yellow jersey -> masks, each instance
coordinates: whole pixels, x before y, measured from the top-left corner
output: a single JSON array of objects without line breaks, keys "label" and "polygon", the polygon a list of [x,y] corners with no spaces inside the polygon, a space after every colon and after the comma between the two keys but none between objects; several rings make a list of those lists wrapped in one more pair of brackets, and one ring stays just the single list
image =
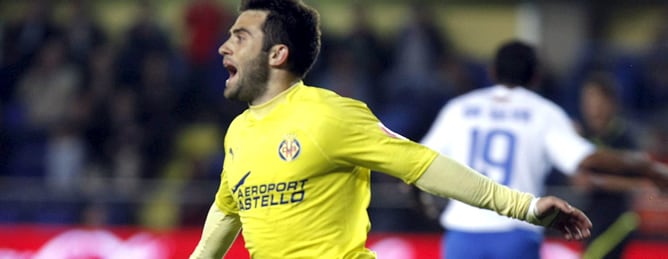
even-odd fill
[{"label": "yellow jersey", "polygon": [[370,225],[366,209],[370,200],[370,170],[383,172],[411,183],[417,180],[438,154],[434,151],[391,132],[381,124],[364,103],[340,96],[328,90],[307,86],[299,82],[265,104],[250,107],[231,122],[224,142],[226,154],[221,175],[221,184],[216,196],[215,204],[227,215],[238,214],[242,223],[242,232],[251,258],[375,258],[375,253],[365,248],[365,244]]}]

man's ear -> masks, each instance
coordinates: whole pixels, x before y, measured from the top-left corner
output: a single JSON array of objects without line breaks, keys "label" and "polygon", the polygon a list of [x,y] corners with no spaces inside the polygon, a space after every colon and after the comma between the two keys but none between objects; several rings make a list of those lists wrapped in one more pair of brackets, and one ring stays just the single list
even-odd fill
[{"label": "man's ear", "polygon": [[280,67],[286,65],[289,54],[289,50],[287,46],[283,44],[279,44],[272,46],[270,50],[269,51],[269,65],[275,67]]}]

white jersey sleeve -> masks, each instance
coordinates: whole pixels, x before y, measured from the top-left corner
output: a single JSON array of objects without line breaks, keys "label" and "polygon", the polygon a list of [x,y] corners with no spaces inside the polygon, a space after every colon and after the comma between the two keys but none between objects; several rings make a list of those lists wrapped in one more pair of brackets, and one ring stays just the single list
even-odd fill
[{"label": "white jersey sleeve", "polygon": [[580,162],[587,156],[594,152],[595,147],[589,142],[577,133],[571,121],[563,111],[559,107],[555,107],[547,114],[551,116],[547,121],[551,122],[546,127],[546,132],[544,140],[544,144],[546,152],[552,164],[564,174],[571,175],[575,173]]},{"label": "white jersey sleeve", "polygon": [[452,127],[452,125],[456,125],[455,123],[456,119],[454,115],[456,113],[452,110],[456,109],[456,106],[451,103],[449,103],[442,108],[435,120],[430,129],[421,141],[421,145],[422,144],[442,154],[451,154],[449,149],[452,145],[451,141],[452,137],[448,135],[449,130],[448,127]]}]

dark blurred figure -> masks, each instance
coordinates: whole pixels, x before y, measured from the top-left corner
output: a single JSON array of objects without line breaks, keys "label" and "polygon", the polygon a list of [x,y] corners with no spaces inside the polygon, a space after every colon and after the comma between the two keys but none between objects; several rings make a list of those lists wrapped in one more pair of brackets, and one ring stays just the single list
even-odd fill
[{"label": "dark blurred figure", "polygon": [[221,94],[224,87],[218,82],[224,82],[228,71],[219,68],[223,65],[217,53],[218,46],[223,40],[227,32],[225,30],[231,23],[230,11],[216,1],[210,0],[189,0],[183,15],[185,30],[186,44],[184,49],[188,70],[183,91],[179,95],[179,114],[185,121],[190,121],[190,117],[201,109],[213,109],[221,103]]},{"label": "dark blurred figure", "polygon": [[89,57],[100,53],[95,53],[95,49],[107,42],[107,35],[95,19],[95,15],[92,11],[90,2],[81,0],[72,0],[68,2],[68,12],[64,29],[65,36],[68,42],[70,57],[75,64],[79,65],[82,70],[87,70],[89,66]]},{"label": "dark blurred figure", "polygon": [[372,29],[369,20],[369,14],[366,7],[358,3],[354,3],[350,9],[353,14],[352,28],[340,37],[324,37],[322,55],[315,66],[313,75],[308,79],[343,96],[355,98],[364,101],[372,110],[376,108],[383,90],[378,88],[380,76],[387,64],[388,59],[383,46]]},{"label": "dark blurred figure", "polygon": [[355,53],[342,43],[341,45],[337,44],[331,47],[331,54],[328,59],[323,61],[326,65],[327,69],[323,71],[320,75],[312,79],[315,83],[331,90],[343,96],[359,99],[371,103],[372,96],[371,86],[372,82],[370,77],[364,72],[365,68],[358,63],[356,63],[357,59]]},{"label": "dark blurred figure", "polygon": [[210,110],[202,110],[193,115],[193,120],[179,129],[175,134],[170,143],[173,147],[160,172],[161,181],[152,189],[147,192],[146,201],[139,209],[139,224],[147,227],[161,229],[200,224],[202,219],[206,217],[206,208],[211,204],[199,202],[207,199],[211,193],[216,191],[217,185],[215,180],[219,178],[222,166],[220,162],[224,131]]},{"label": "dark blurred figure", "polygon": [[5,127],[6,127],[3,114],[4,110],[3,109],[2,102],[0,102],[0,177],[8,175],[8,170],[7,166],[9,162],[9,158],[12,147],[11,146],[10,137]]},{"label": "dark blurred figure", "polygon": [[382,91],[375,93],[381,98],[382,104],[378,116],[388,127],[410,139],[419,140],[428,129],[431,122],[447,99],[449,90],[452,86],[437,76],[442,72],[439,65],[451,56],[452,47],[450,43],[442,33],[435,20],[435,15],[429,10],[429,6],[414,1],[411,6],[406,22],[398,33],[390,54],[393,58],[392,65],[388,70],[382,81],[383,87]]},{"label": "dark blurred figure", "polygon": [[[322,85],[330,88],[342,95],[359,99],[364,101],[369,105],[372,110],[379,106],[380,99],[384,90],[380,88],[380,80],[383,73],[388,67],[390,58],[384,45],[375,33],[370,22],[370,16],[368,8],[359,2],[354,2],[351,7],[353,15],[353,22],[351,30],[344,34],[332,49],[331,53],[326,57],[326,61],[329,72]],[[344,82],[338,81],[339,76]]]},{"label": "dark blurred figure", "polygon": [[166,33],[160,27],[155,16],[155,11],[151,5],[150,1],[144,0],[138,3],[137,13],[134,22],[124,36],[122,45],[119,52],[119,56],[117,62],[118,76],[117,80],[120,84],[132,86],[137,85],[141,80],[142,72],[142,68],[144,61],[150,53],[159,53],[170,56],[173,54],[171,43]]},{"label": "dark blurred figure", "polygon": [[187,57],[191,65],[200,68],[203,66],[210,65],[212,61],[218,60],[216,50],[225,33],[224,30],[228,26],[231,21],[229,15],[225,9],[215,1],[211,0],[190,0],[185,11],[185,20],[187,39],[186,47]]},{"label": "dark blurred figure", "polygon": [[[595,258],[621,258],[632,236],[620,223],[616,223],[624,213],[632,211],[631,203],[633,191],[644,186],[644,179],[638,179],[598,175],[586,172],[574,175],[574,183],[586,192],[589,204],[583,207],[593,224],[592,236],[587,242],[587,252]],[[594,73],[583,82],[580,95],[581,127],[582,135],[600,148],[609,148],[630,150],[637,149],[638,145],[629,121],[624,116],[623,109],[619,105],[616,83],[614,76],[607,73]],[[624,238],[617,243],[611,237],[614,231],[625,234]]]},{"label": "dark blurred figure", "polygon": [[[89,121],[87,135],[88,144],[94,151],[89,157],[84,176],[81,180],[81,187],[86,203],[102,204],[108,213],[105,217],[108,224],[135,224],[135,207],[140,200],[142,188],[149,188],[141,185],[141,179],[144,174],[146,165],[143,152],[146,145],[146,131],[140,122],[141,106],[137,91],[133,87],[119,86],[106,98],[96,101],[94,110],[96,115]],[[100,60],[94,62],[107,63],[108,61]],[[101,68],[107,65],[99,64]]]},{"label": "dark blurred figure", "polygon": [[592,72],[599,71],[606,71],[612,74],[614,78],[618,83],[614,86],[619,94],[619,105],[628,109],[632,113],[639,104],[637,89],[641,88],[643,83],[641,60],[637,57],[626,52],[622,49],[613,46],[608,38],[610,27],[610,16],[615,13],[615,7],[605,2],[593,1],[586,4],[588,20],[586,26],[587,37],[578,54],[578,58],[565,82],[560,98],[556,101],[562,105],[569,115],[573,116],[578,113],[578,102],[577,97],[583,83]]},{"label": "dark blurred figure", "polygon": [[170,79],[169,61],[167,56],[163,55],[159,52],[150,52],[146,56],[142,65],[142,78],[138,88],[138,104],[141,105],[139,112],[139,122],[142,128],[148,130],[143,137],[143,142],[142,157],[145,159],[144,174],[141,176],[150,178],[157,177],[167,159],[170,154],[171,142],[174,136],[174,132],[178,126],[178,121],[173,117],[177,109],[177,86]]},{"label": "dark blurred figure", "polygon": [[94,54],[87,56],[87,72],[84,79],[83,90],[81,94],[81,105],[85,107],[82,112],[81,121],[83,133],[90,156],[88,160],[89,166],[108,168],[110,164],[110,156],[106,147],[109,141],[112,129],[112,124],[108,107],[116,89],[115,79],[113,74],[116,50],[111,46],[107,44],[103,44],[95,47],[91,50]]},{"label": "dark blurred figure", "polygon": [[63,121],[67,114],[67,107],[79,91],[81,86],[81,73],[69,60],[66,55],[67,45],[63,38],[58,37],[46,41],[36,57],[35,62],[19,81],[17,92],[18,99],[25,110],[26,118],[26,126],[36,130],[47,130],[51,127]]},{"label": "dark blurred figure", "polygon": [[50,1],[38,0],[26,1],[25,13],[21,14],[22,18],[15,22],[10,23],[6,25],[2,32],[2,55],[0,69],[0,102],[7,103],[13,96],[16,84],[21,77],[28,69],[31,65],[34,58],[42,47],[50,38],[61,35],[61,29],[52,21],[52,8]]},{"label": "dark blurred figure", "polygon": [[141,112],[138,94],[132,88],[126,87],[120,87],[113,95],[107,107],[110,121],[110,135],[105,145],[106,151],[110,160],[111,173],[114,177],[135,178],[141,177],[141,173],[144,169],[142,151],[145,145],[145,134],[146,129],[142,128],[139,119]]},{"label": "dark blurred figure", "polygon": [[46,41],[35,57],[34,63],[27,72],[20,77],[16,91],[16,97],[11,108],[11,126],[7,128],[12,140],[12,151],[9,173],[16,176],[44,176],[45,172],[46,150],[50,133],[68,123],[71,103],[75,100],[80,88],[81,74],[69,61],[66,56],[66,45],[64,39],[59,37],[54,37]]},{"label": "dark blurred figure", "polygon": [[18,121],[20,129],[14,137],[15,154],[12,158],[13,175],[22,177],[33,176],[43,177],[44,187],[41,195],[59,198],[62,202],[44,202],[30,208],[32,220],[45,223],[72,223],[78,219],[78,188],[87,157],[87,150],[82,137],[80,120],[87,110],[82,105],[80,97],[82,77],[82,72],[69,60],[67,40],[64,36],[55,36],[46,40],[38,52],[28,71],[20,78],[16,91],[17,108],[23,116]]},{"label": "dark blurred figure", "polygon": [[643,88],[637,89],[640,94],[640,108],[643,113],[653,117],[668,115],[668,5],[664,5],[663,18],[656,33],[654,41],[651,46],[645,60],[645,77],[646,83]]}]

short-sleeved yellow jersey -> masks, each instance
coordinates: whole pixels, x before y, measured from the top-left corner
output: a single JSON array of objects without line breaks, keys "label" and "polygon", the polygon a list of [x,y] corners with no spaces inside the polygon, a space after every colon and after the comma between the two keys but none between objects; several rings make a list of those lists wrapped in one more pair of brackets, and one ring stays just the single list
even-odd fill
[{"label": "short-sleeved yellow jersey", "polygon": [[417,180],[438,154],[433,151],[387,130],[362,102],[340,96],[328,90],[306,86],[301,81],[267,103],[251,107],[236,118],[229,127],[225,140],[226,153],[220,186],[215,203],[226,214],[239,214],[246,246],[253,258],[375,258],[375,254],[364,247],[370,226],[367,211],[370,199],[370,170],[384,172],[410,183]]}]

